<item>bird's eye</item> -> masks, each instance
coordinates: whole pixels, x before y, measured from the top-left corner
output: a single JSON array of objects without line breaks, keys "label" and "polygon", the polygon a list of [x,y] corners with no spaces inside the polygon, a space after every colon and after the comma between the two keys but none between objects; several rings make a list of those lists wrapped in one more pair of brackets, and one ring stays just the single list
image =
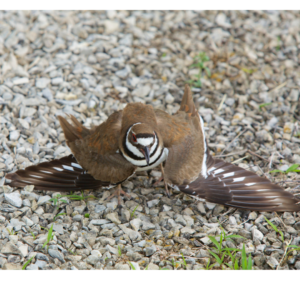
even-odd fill
[{"label": "bird's eye", "polygon": [[136,144],[137,140],[136,135],[134,134],[132,134],[133,143],[134,141]]}]

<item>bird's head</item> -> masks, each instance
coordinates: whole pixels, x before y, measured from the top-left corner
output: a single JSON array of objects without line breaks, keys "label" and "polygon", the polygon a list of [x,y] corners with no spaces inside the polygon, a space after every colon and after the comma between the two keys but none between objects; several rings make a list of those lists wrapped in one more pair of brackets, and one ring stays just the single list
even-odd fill
[{"label": "bird's head", "polygon": [[125,139],[125,148],[127,153],[133,160],[129,160],[126,155],[125,157],[135,165],[148,165],[154,162],[154,158],[156,161],[156,158],[161,151],[161,146],[160,141],[157,134],[152,127],[146,124],[142,123],[136,123],[131,126],[128,130]]}]

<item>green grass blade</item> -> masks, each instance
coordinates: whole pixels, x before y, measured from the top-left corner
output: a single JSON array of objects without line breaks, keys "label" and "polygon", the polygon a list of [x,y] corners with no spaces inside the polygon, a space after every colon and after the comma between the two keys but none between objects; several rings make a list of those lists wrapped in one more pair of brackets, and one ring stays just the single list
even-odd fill
[{"label": "green grass blade", "polygon": [[221,247],[220,243],[216,240],[216,238],[212,236],[208,236],[209,239],[214,243],[217,248],[217,249],[220,253]]},{"label": "green grass blade", "polygon": [[139,204],[138,204],[131,213],[130,218],[132,218],[136,216],[134,215],[137,208],[138,208]]},{"label": "green grass blade", "polygon": [[222,263],[221,259],[218,257],[218,255],[209,250],[208,250],[210,254],[214,256],[218,263],[221,265]]},{"label": "green grass blade", "polygon": [[227,252],[232,251],[236,252],[234,251],[240,251],[240,249],[236,248],[223,248],[222,251],[229,251]]},{"label": "green grass blade", "polygon": [[27,262],[26,261],[22,268],[22,270],[25,270],[26,268],[34,258],[36,255],[32,256]]},{"label": "green grass blade", "polygon": [[242,264],[242,269],[245,270],[246,270],[247,266],[247,260],[245,246],[243,243],[242,254],[241,253]]},{"label": "green grass blade", "polygon": [[279,230],[279,232],[281,236],[282,242],[284,242],[284,237],[283,232]]},{"label": "green grass blade", "polygon": [[130,261],[128,262],[130,266],[132,269],[132,270],[136,270],[132,263]]},{"label": "green grass blade", "polygon": [[59,213],[61,214],[57,214],[53,219],[55,221],[57,217],[64,215],[66,215],[66,213]]},{"label": "green grass blade", "polygon": [[47,239],[43,245],[42,248],[43,248],[51,241],[53,237],[52,235],[53,229],[53,225],[55,224],[52,224],[52,225],[48,231]]},{"label": "green grass blade", "polygon": [[252,270],[252,262],[251,253],[248,258],[247,270]]},{"label": "green grass blade", "polygon": [[287,248],[298,248],[296,249],[292,249],[295,250],[300,250],[300,247],[296,245],[288,245]]},{"label": "green grass blade", "polygon": [[273,103],[262,103],[264,104],[260,104],[259,107],[260,108],[268,106],[272,104]]},{"label": "green grass blade", "polygon": [[273,170],[268,173],[276,173],[280,172],[281,173],[285,173],[283,171],[276,169],[277,170]]},{"label": "green grass blade", "polygon": [[245,237],[238,235],[233,235],[235,234],[226,236],[226,240],[228,237],[229,239],[232,238],[241,238],[245,239]]},{"label": "green grass blade", "polygon": [[238,262],[238,261],[236,258],[234,265],[234,269],[237,270],[239,269]]},{"label": "green grass blade", "polygon": [[288,168],[285,172],[287,173],[295,171],[297,168],[298,170],[299,164],[294,164]]},{"label": "green grass blade", "polygon": [[223,263],[224,257],[225,259],[226,252],[224,252],[221,259],[221,263]]},{"label": "green grass blade", "polygon": [[277,226],[275,225],[269,220],[265,217],[264,217],[267,222],[273,229],[274,230],[277,232],[279,232]]},{"label": "green grass blade", "polygon": [[225,265],[226,265],[231,269],[233,270],[234,267],[228,263],[225,263]]},{"label": "green grass blade", "polygon": [[187,265],[186,261],[182,253],[181,254],[183,259],[183,263],[186,268]]},{"label": "green grass blade", "polygon": [[206,270],[208,270],[210,263],[210,258],[209,258],[206,266]]}]

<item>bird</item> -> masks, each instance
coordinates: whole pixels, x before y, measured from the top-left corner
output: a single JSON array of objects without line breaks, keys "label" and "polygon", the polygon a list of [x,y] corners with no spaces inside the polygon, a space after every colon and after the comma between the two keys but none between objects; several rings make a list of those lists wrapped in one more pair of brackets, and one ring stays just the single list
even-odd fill
[{"label": "bird", "polygon": [[74,191],[116,188],[120,206],[121,205],[120,194],[128,195],[121,189],[121,183],[127,180],[138,171],[147,171],[160,166],[167,192],[167,186],[191,196],[195,199],[223,205],[238,209],[260,211],[300,211],[299,199],[279,186],[254,173],[212,156],[205,136],[204,123],[194,104],[191,89],[186,85],[179,110],[175,114],[170,115],[164,111],[142,103],[128,103],[123,110],[117,111],[111,114],[106,121],[91,129],[85,128],[73,115],[68,116],[72,123],[62,116],[57,116],[72,154],[59,159],[41,163],[6,175],[10,187],[23,187],[27,185],[34,185],[36,190],[59,191],[69,192]]}]

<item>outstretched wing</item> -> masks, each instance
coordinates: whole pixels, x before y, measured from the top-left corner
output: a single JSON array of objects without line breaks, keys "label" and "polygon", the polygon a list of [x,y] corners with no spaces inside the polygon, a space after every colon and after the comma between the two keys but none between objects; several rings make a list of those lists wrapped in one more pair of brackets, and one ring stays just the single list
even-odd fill
[{"label": "outstretched wing", "polygon": [[111,183],[97,180],[87,173],[78,163],[73,155],[69,155],[60,159],[49,161],[51,162],[44,162],[37,165],[27,167],[23,170],[19,170],[14,173],[8,173],[5,178],[12,181],[8,184],[13,187],[24,187],[27,185],[34,185],[36,190],[58,191],[62,191],[66,192],[71,191],[75,191],[87,189],[97,189],[101,187],[108,187]]},{"label": "outstretched wing", "polygon": [[225,205],[236,208],[260,211],[300,211],[300,199],[296,199],[291,193],[287,192],[279,186],[272,183],[267,179],[260,177],[256,174],[229,163],[223,161],[219,159],[213,159],[208,153],[207,168],[207,176],[206,178],[201,175],[194,181],[187,185],[179,185],[178,188],[181,191],[194,197],[205,199],[206,201]]}]

